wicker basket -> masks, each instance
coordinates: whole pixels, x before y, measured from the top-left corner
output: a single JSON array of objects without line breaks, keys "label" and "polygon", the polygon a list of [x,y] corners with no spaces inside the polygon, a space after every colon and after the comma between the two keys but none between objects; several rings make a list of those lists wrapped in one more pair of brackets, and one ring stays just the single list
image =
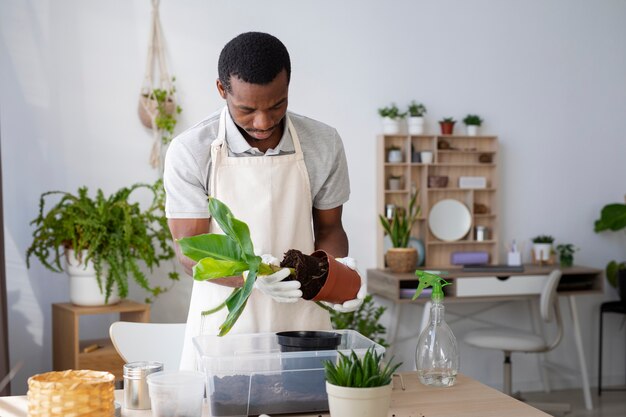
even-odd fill
[{"label": "wicker basket", "polygon": [[99,417],[113,417],[115,412],[114,395],[114,377],[111,373],[86,370],[65,370],[67,371],[51,372],[35,375],[28,379],[28,417],[76,417],[80,416]]},{"label": "wicker basket", "polygon": [[393,273],[403,273],[415,271],[418,258],[417,250],[412,247],[410,248],[389,248],[386,254],[386,263]]}]

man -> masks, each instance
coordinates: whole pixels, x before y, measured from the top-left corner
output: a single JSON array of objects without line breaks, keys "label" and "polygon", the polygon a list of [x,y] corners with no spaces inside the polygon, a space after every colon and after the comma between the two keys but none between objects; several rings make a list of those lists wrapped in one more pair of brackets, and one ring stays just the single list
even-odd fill
[{"label": "man", "polygon": [[[288,112],[288,90],[291,72],[289,55],[285,47],[277,38],[265,33],[249,32],[237,36],[224,47],[219,57],[217,89],[227,106],[178,136],[170,145],[165,163],[166,212],[174,239],[215,231],[208,214],[207,197],[213,196],[224,202],[237,217],[249,225],[255,250],[265,261],[275,263],[289,248],[311,253],[317,249],[324,249],[354,269],[354,260],[348,257],[348,240],[341,221],[342,206],[349,198],[349,184],[346,160],[341,140],[335,129],[316,121]],[[289,270],[283,269],[269,276],[259,276],[244,312],[231,331],[237,333],[272,332],[290,330],[331,329],[329,314],[313,302],[303,300],[298,281],[283,281]],[[229,277],[206,282],[194,281],[180,369],[194,369],[195,354],[190,340],[199,334],[216,334],[227,313],[226,309],[201,319],[201,312],[221,304],[235,287],[243,286],[244,277]],[[363,283],[357,298],[332,307],[339,311],[353,311],[362,303],[366,290]],[[181,254],[177,244],[177,255],[187,273],[191,275],[194,262]]]}]

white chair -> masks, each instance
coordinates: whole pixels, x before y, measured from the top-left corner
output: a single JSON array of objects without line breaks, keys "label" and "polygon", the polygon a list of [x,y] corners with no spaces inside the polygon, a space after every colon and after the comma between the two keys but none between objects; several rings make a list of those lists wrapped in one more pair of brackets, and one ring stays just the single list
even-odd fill
[{"label": "white chair", "polygon": [[177,370],[179,367],[183,344],[186,323],[143,323],[118,321],[111,325],[109,331],[110,337],[116,350],[125,362],[146,361],[157,361],[163,363],[164,370]]},{"label": "white chair", "polygon": [[[554,339],[548,344],[541,335],[520,330],[509,328],[493,328],[471,331],[465,335],[464,342],[475,347],[500,350],[504,351],[503,380],[503,392],[508,395],[512,395],[512,373],[511,356],[512,352],[536,353],[545,353],[557,347],[563,336],[563,325],[560,313],[556,290],[562,275],[560,270],[554,270],[549,275],[541,294],[539,305],[541,317],[547,324],[555,318],[557,330]],[[568,412],[571,408],[569,404],[557,404],[535,403],[534,406],[548,411],[563,412]]]}]

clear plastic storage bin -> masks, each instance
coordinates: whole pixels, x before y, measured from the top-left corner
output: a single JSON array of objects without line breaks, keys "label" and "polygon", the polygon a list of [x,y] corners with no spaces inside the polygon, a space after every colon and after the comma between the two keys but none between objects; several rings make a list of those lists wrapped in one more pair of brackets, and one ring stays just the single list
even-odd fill
[{"label": "clear plastic storage bin", "polygon": [[[217,417],[258,415],[264,413],[271,415],[277,414],[328,411],[328,406],[323,365],[324,360],[336,361],[337,355],[335,350],[291,352],[281,352],[275,333],[231,335],[223,337],[205,335],[196,337],[194,341],[199,361],[207,379],[207,394],[210,404],[212,416]],[[384,354],[385,348],[352,330],[335,330],[342,335],[342,340],[337,350],[347,355],[353,350],[360,356],[364,355],[367,349],[373,346],[379,354]]]}]

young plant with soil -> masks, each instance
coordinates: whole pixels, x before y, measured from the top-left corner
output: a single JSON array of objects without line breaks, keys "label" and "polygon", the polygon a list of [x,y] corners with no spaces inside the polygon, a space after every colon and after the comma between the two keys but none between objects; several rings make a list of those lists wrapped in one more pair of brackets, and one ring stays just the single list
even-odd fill
[{"label": "young plant with soil", "polygon": [[[254,283],[258,275],[269,275],[285,267],[290,268],[291,274],[286,280],[300,280],[304,299],[310,300],[316,296],[326,281],[329,270],[328,260],[324,257],[306,255],[299,251],[292,249],[287,252],[280,266],[270,265],[261,262],[261,257],[254,254],[254,249],[247,224],[235,217],[227,206],[216,198],[209,197],[209,213],[225,234],[216,234],[210,233],[179,239],[178,242],[184,255],[197,262],[193,269],[193,279],[201,281],[242,275],[244,271],[249,271],[243,286],[235,289],[224,302],[212,309],[202,312],[203,315],[212,314],[226,307],[229,312],[226,319],[220,327],[219,337],[228,333],[242,313],[254,287]],[[323,308],[327,308],[318,303]]]}]

